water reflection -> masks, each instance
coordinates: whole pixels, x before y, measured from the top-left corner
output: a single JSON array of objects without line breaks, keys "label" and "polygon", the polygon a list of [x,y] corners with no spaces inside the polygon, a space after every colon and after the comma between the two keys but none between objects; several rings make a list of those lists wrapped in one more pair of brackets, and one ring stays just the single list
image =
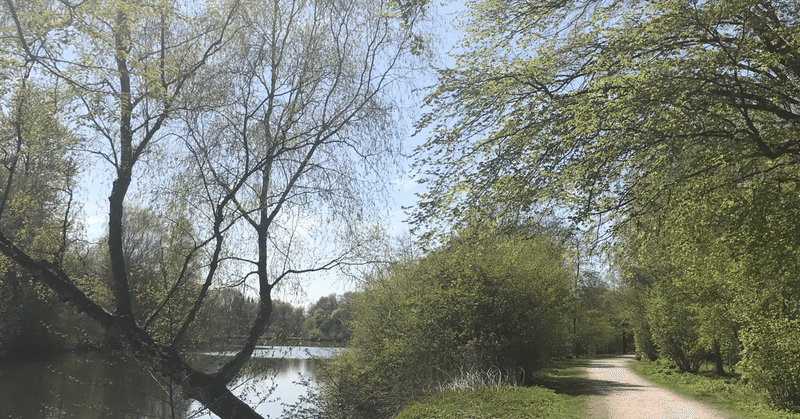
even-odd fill
[{"label": "water reflection", "polygon": [[[199,403],[180,400],[177,389],[172,391],[154,378],[133,361],[121,361],[103,354],[93,353],[82,355],[66,355],[50,361],[20,364],[0,363],[0,418],[48,419],[55,418],[121,418],[132,419],[155,418],[212,418],[207,412],[201,411]],[[266,417],[279,417],[283,409],[282,404],[293,404],[305,393],[305,388],[295,383],[303,377],[313,376],[315,369],[311,358],[329,356],[332,350],[324,348],[274,348],[259,348],[243,379],[233,385],[233,391],[255,406],[257,411]],[[220,353],[198,354],[193,362],[210,367],[224,361]]]},{"label": "water reflection", "polygon": [[[130,362],[112,363],[108,356],[97,354],[90,354],[81,356],[69,355],[49,361],[14,365],[5,363],[0,365],[0,418],[49,418],[140,418],[144,417],[171,418],[172,406],[167,397],[168,393],[150,376],[137,365]],[[174,404],[177,411],[185,413],[188,403],[179,401]]]},{"label": "water reflection", "polygon": [[[254,351],[253,358],[272,358],[295,359],[304,359],[325,358],[329,357],[337,351],[341,350],[341,348],[320,347],[304,347],[282,346],[258,346]],[[230,356],[235,355],[235,352],[220,351],[222,352],[204,352],[203,355]]]}]

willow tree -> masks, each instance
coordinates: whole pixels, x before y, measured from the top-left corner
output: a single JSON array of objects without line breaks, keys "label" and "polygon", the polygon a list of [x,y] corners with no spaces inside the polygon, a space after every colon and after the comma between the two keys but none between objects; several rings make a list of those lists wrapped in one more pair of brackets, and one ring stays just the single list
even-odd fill
[{"label": "willow tree", "polygon": [[[0,236],[0,250],[29,274],[31,279],[51,289],[62,300],[84,313],[123,343],[140,362],[221,417],[258,417],[251,408],[229,391],[227,385],[239,375],[265,328],[272,311],[272,293],[278,285],[292,276],[364,261],[363,251],[370,237],[359,229],[368,222],[373,200],[383,191],[382,178],[398,148],[392,88],[410,72],[413,53],[419,53],[420,38],[410,33],[422,5],[375,2],[370,0],[334,1],[273,0],[265,3],[240,0],[199,3],[175,0],[130,1],[108,0],[73,2],[4,0],[3,66],[30,66],[29,76],[44,84],[69,86],[70,102],[59,115],[84,138],[80,152],[93,163],[92,171],[110,171],[107,249],[114,303],[97,302],[56,259],[34,257],[29,247],[3,232]],[[134,204],[145,207],[178,230],[187,213],[194,225],[184,229],[183,268],[169,271],[171,285],[148,310],[138,310],[124,251],[126,207]],[[181,349],[211,290],[226,286],[250,287],[259,301],[258,313],[251,321],[246,342],[217,371],[199,371],[188,362]],[[174,298],[187,299],[185,282],[194,280],[198,262],[203,274],[177,327],[152,333]],[[309,246],[319,230],[330,233],[321,253],[312,253]]]}]

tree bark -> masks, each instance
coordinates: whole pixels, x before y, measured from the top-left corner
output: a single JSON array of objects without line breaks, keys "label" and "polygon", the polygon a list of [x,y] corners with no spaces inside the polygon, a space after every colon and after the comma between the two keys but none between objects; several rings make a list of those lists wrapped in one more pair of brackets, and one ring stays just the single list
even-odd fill
[{"label": "tree bark", "polygon": [[725,375],[724,365],[721,353],[721,349],[719,343],[715,341],[714,348],[714,357],[716,370],[716,374],[721,375]]},{"label": "tree bark", "polygon": [[247,404],[239,398],[231,393],[224,383],[214,376],[203,373],[195,372],[188,378],[189,384],[183,384],[182,386],[189,397],[197,400],[215,414],[221,418],[242,419],[263,419],[263,417],[256,412]]},{"label": "tree bark", "polygon": [[623,331],[622,334],[622,352],[623,354],[627,354],[627,336],[626,332]]}]

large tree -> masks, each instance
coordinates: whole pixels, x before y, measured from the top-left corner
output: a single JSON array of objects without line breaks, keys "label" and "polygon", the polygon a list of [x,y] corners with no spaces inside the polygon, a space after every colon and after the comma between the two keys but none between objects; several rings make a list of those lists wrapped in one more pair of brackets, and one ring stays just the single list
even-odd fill
[{"label": "large tree", "polygon": [[737,182],[754,173],[797,163],[800,132],[800,26],[797,2],[736,0],[699,2],[683,1],[628,2],[491,0],[473,3],[461,54],[456,55],[456,68],[441,70],[439,83],[426,101],[433,110],[418,123],[433,133],[419,153],[419,164],[429,189],[416,216],[420,221],[436,217],[437,212],[456,219],[474,202],[503,202],[514,211],[556,201],[579,217],[622,209],[627,216],[649,210],[666,189],[730,165],[740,169],[729,182]]},{"label": "large tree", "polygon": [[[797,274],[800,257],[798,237],[798,180],[796,168],[777,168],[733,185],[722,185],[716,176],[697,178],[690,190],[673,189],[670,197],[675,204],[667,205],[660,211],[640,216],[621,231],[619,264],[625,272],[626,286],[645,290],[639,296],[642,307],[629,313],[631,319],[647,314],[648,329],[638,328],[637,344],[652,336],[662,353],[681,364],[691,357],[703,357],[705,353],[713,354],[718,372],[723,373],[726,366],[749,374],[753,382],[767,390],[773,403],[788,408],[800,402],[800,373],[795,367],[800,361],[800,348],[796,344],[800,328],[800,285]],[[674,196],[693,193],[693,198]],[[694,189],[707,191],[700,196]]]},{"label": "large tree", "polygon": [[[439,83],[426,99],[431,111],[418,124],[432,133],[418,153],[418,166],[428,187],[414,220],[435,230],[438,222],[460,222],[475,206],[512,214],[556,208],[556,212],[582,222],[612,219],[618,255],[641,318],[648,311],[647,322],[636,321],[637,346],[652,356],[651,337],[663,354],[683,360],[689,370],[703,349],[717,352],[718,368],[726,346],[734,363],[741,343],[745,354],[743,363],[779,405],[800,404],[800,376],[796,368],[797,346],[789,343],[800,331],[796,301],[799,289],[794,267],[800,259],[793,235],[798,226],[792,205],[797,195],[800,154],[800,5],[795,1],[715,0],[698,2],[685,0],[629,1],[486,0],[473,2],[455,68],[441,70]],[[662,307],[680,307],[667,314]],[[688,330],[673,328],[682,321]]]},{"label": "large tree", "polygon": [[[140,362],[221,417],[255,417],[259,416],[226,387],[240,373],[269,321],[274,288],[292,276],[361,261],[370,236],[359,233],[384,186],[381,181],[398,148],[395,124],[397,107],[390,95],[392,87],[410,71],[408,58],[420,48],[420,38],[411,34],[421,4],[366,1],[223,0],[203,3],[175,0],[24,1],[3,1],[2,65],[11,68],[26,67],[26,76],[43,85],[68,86],[70,97],[58,116],[85,140],[78,152],[92,162],[96,180],[110,172],[107,249],[113,304],[97,300],[57,258],[37,255],[30,246],[4,231],[0,235],[0,251],[63,301],[83,312],[121,342]],[[180,351],[209,294],[217,287],[241,287],[258,300],[258,311],[249,321],[247,340],[216,372],[201,371],[193,367]],[[132,203],[147,208],[168,230],[180,235],[182,256],[170,255],[184,267],[160,272],[170,284],[143,306],[126,255],[126,212]],[[159,320],[178,297],[185,308],[176,327],[161,328]],[[309,257],[316,231],[328,234],[320,251]],[[196,278],[198,262],[203,276],[195,288],[185,285]],[[185,213],[194,224],[184,228]],[[9,178],[17,168],[6,167]],[[195,289],[186,307],[187,292]]]}]

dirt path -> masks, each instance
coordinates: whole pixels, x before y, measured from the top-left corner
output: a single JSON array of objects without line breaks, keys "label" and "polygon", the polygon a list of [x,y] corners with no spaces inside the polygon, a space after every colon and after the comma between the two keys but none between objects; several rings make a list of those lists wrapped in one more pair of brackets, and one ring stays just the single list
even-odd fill
[{"label": "dirt path", "polygon": [[731,416],[659,387],[635,374],[626,364],[633,361],[633,356],[618,356],[609,358],[590,361],[588,365],[588,385],[591,389],[589,403],[591,418],[597,419],[725,419]]}]

